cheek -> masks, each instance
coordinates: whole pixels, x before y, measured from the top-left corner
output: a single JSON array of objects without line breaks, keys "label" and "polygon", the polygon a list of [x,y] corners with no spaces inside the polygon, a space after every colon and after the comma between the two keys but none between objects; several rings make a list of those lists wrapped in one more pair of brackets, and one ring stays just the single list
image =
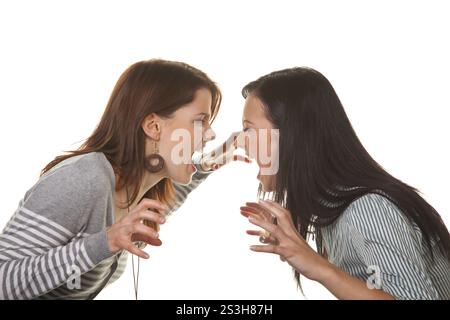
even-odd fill
[{"label": "cheek", "polygon": [[270,130],[266,129],[259,129],[256,134],[252,138],[246,139],[246,143],[245,152],[248,157],[255,159],[257,163],[260,167],[270,165],[272,143],[271,138]]},{"label": "cheek", "polygon": [[[184,122],[182,127],[180,126],[174,129],[170,130],[166,130],[166,134],[161,136],[160,153],[169,160],[173,164],[180,164],[180,162],[186,163],[190,162],[192,154],[195,150],[194,141],[195,143],[194,128],[192,127],[188,127]],[[169,135],[168,131],[171,131]],[[201,142],[201,136],[200,139]]]},{"label": "cheek", "polygon": [[159,143],[159,150],[162,156],[168,159],[166,160],[168,161],[170,160],[172,155],[171,153],[173,149],[176,144],[176,141],[172,141],[170,136],[168,135],[166,136],[161,136],[161,139]]}]

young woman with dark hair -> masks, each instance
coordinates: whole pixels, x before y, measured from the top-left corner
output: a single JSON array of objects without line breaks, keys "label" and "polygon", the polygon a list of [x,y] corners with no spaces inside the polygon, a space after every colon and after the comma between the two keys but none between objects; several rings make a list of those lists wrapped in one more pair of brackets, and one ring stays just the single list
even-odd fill
[{"label": "young woman with dark hair", "polygon": [[[450,238],[448,230],[436,210],[419,195],[417,190],[389,174],[370,156],[358,138],[332,85],[321,73],[309,68],[292,68],[271,73],[245,86],[242,92],[246,99],[243,120],[244,130],[258,134],[265,131],[279,130],[279,141],[267,140],[268,145],[276,143],[279,157],[278,172],[271,174],[258,174],[262,195],[271,195],[272,199],[244,205],[240,212],[263,230],[248,230],[249,235],[257,235],[264,244],[250,247],[254,251],[278,254],[293,267],[298,283],[300,274],[322,284],[339,299],[450,299]],[[317,253],[306,242],[309,235],[313,236],[317,245]],[[258,142],[257,155],[252,155],[262,168],[259,152],[262,147]]]}]

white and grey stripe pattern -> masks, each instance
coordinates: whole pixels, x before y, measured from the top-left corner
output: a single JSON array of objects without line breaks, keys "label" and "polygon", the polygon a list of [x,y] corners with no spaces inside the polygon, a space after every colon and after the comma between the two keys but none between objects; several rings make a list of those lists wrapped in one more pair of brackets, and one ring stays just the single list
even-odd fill
[{"label": "white and grey stripe pattern", "polygon": [[[124,271],[127,261],[127,254],[123,251],[113,255],[109,250],[105,229],[114,223],[114,213],[113,192],[115,185],[115,177],[111,166],[103,153],[94,152],[66,160],[43,176],[27,193],[14,214],[0,235],[0,299],[92,299],[108,284],[118,279]],[[210,173],[198,171],[193,177],[193,182],[186,186],[176,185],[176,205],[172,210],[176,210],[192,190],[198,186]]]},{"label": "white and grey stripe pattern", "polygon": [[442,255],[437,246],[433,243],[434,261],[431,257],[431,254],[423,240],[421,231],[418,227],[411,223],[396,205],[385,197],[377,194],[368,194],[353,202],[333,224],[322,229],[323,242],[330,261],[348,273],[368,283],[369,287],[377,287],[399,299],[450,299],[450,264],[447,258]]},{"label": "white and grey stripe pattern", "polygon": [[0,290],[2,299],[31,299],[65,283],[76,269],[83,273],[92,269],[95,265],[87,253],[84,238],[72,241],[75,235],[64,227],[49,220],[44,217],[33,212],[24,207],[20,207],[17,211],[0,236],[0,259],[1,263],[0,272],[2,281]]}]

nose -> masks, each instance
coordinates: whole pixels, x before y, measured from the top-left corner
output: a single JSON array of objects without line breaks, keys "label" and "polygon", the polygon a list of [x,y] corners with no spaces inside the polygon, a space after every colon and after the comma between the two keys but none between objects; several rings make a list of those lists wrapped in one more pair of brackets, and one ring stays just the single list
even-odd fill
[{"label": "nose", "polygon": [[213,131],[211,127],[210,127],[205,131],[204,136],[204,140],[203,138],[204,143],[214,140],[216,137],[216,135],[214,131]]}]

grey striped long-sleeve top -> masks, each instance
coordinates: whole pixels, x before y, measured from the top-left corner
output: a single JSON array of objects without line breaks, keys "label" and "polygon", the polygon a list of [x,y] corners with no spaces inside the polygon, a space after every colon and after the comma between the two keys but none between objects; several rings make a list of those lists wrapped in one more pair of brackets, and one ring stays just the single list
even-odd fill
[{"label": "grey striped long-sleeve top", "polygon": [[433,259],[423,239],[420,229],[409,221],[399,208],[392,202],[385,197],[377,194],[368,194],[353,202],[333,224],[321,229],[324,246],[328,254],[329,261],[351,275],[367,283],[370,288],[378,288],[392,295],[397,299],[450,299],[450,263],[441,253],[433,241]]},{"label": "grey striped long-sleeve top", "polygon": [[[66,159],[41,177],[35,185],[28,191],[20,202],[18,208],[0,235],[0,299],[92,299],[107,285],[118,279],[123,272],[127,261],[127,252],[123,250],[116,254],[110,252],[107,241],[106,228],[113,224],[115,218],[113,196],[115,188],[115,177],[112,167],[103,153],[93,152],[87,154]],[[198,170],[194,175],[191,185],[174,185],[176,193],[176,205],[171,211],[176,210],[186,198],[189,192],[196,188],[210,173]]]}]

